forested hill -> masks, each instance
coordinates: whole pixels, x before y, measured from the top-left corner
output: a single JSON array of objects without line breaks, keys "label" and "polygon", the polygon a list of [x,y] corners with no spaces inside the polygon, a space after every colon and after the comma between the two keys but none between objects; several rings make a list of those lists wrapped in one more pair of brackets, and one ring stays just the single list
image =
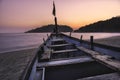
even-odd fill
[{"label": "forested hill", "polygon": [[77,30],[74,31],[77,32],[120,32],[120,16],[116,17],[114,17],[110,19],[103,21],[99,21],[92,24],[91,24],[84,26],[83,26]]},{"label": "forested hill", "polygon": [[[52,25],[47,25],[34,29],[28,31],[25,33],[34,33],[47,32],[52,32],[54,30],[55,26],[56,25],[54,25],[50,24]],[[74,30],[69,26],[65,25],[58,25],[58,28],[60,32],[70,32]]]}]

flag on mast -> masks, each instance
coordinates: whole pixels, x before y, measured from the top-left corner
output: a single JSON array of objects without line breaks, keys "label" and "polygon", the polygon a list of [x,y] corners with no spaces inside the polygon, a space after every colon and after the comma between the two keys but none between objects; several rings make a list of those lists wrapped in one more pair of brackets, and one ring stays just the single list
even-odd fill
[{"label": "flag on mast", "polygon": [[56,15],[56,13],[55,4],[53,0],[53,11],[52,13],[55,17]]}]

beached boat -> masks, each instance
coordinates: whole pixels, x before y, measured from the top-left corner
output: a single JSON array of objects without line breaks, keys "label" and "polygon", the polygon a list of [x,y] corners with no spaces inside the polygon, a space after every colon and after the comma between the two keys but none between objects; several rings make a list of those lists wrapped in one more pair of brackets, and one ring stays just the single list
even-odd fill
[{"label": "beached boat", "polygon": [[[118,48],[113,47],[99,44],[93,42],[93,36],[91,36],[90,42],[89,42],[82,40],[82,35],[80,39],[77,39],[73,37],[71,37],[71,32],[69,36],[59,32],[58,28],[57,27],[57,19],[55,16],[55,24],[56,26],[52,33],[50,35],[46,35],[48,36],[47,40],[43,39],[44,41],[44,43],[39,46],[38,51],[37,51],[35,56],[33,56],[33,58],[32,62],[30,62],[25,70],[23,76],[22,74],[21,80],[120,80],[120,74],[119,76],[120,68],[120,49]],[[55,10],[55,5],[53,5],[54,7]],[[52,13],[55,15],[55,12]],[[53,11],[55,11],[54,9]]]},{"label": "beached boat", "polygon": [[[27,68],[23,77],[24,80],[99,80],[119,80],[120,78],[119,74],[120,68],[120,62],[117,58],[113,58],[112,56],[104,54],[101,54],[101,53],[94,50],[88,49],[88,45],[91,49],[91,46],[89,42],[87,43],[78,39],[65,35],[61,33],[57,34],[56,33],[52,33],[45,42],[41,45],[40,46],[36,54],[36,56],[34,56],[33,60],[30,64],[28,68]],[[85,43],[88,44],[87,47],[81,46],[84,45],[85,45]],[[114,52],[119,52],[116,50],[109,49],[112,50]],[[101,47],[101,46],[97,45],[95,46]],[[103,47],[104,45],[102,46],[104,49],[107,47]]]}]

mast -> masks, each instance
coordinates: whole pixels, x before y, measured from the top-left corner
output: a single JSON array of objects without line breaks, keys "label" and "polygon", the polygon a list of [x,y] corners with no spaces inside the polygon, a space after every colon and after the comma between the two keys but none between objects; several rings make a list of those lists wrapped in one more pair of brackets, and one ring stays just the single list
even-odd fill
[{"label": "mast", "polygon": [[55,4],[53,0],[53,13],[52,13],[54,17],[55,24],[54,33],[56,33],[57,36],[58,33],[58,27],[57,22],[56,11]]}]

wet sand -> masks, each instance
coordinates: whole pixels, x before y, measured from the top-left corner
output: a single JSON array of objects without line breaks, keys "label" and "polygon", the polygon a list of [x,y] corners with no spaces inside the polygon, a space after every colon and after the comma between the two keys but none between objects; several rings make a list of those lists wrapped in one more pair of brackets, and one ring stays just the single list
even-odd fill
[{"label": "wet sand", "polygon": [[35,47],[34,49],[30,49],[18,51],[9,52],[0,54],[0,80],[19,80],[22,74],[22,73],[27,65],[32,59],[33,55],[34,56],[37,49]]}]

